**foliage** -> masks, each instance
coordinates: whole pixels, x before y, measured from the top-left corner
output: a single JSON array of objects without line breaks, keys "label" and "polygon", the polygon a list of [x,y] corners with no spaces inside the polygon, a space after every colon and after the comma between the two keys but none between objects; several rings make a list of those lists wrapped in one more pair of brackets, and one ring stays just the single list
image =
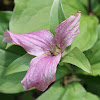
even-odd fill
[{"label": "foliage", "polygon": [[[99,25],[100,19],[100,1],[98,0],[41,0],[15,0],[15,7],[13,11],[0,11],[0,65],[0,93],[1,91],[0,97],[5,99],[10,98],[10,100],[14,100],[16,96],[19,96],[24,100],[27,98],[31,100],[33,99],[42,100],[96,100],[100,100],[100,46],[100,23]],[[7,29],[16,34],[22,34],[34,31],[43,30],[50,30],[54,35],[55,33],[55,28],[63,21],[71,15],[76,13],[77,11],[81,11],[82,14],[80,22],[80,32],[70,47],[68,47],[64,53],[60,62],[57,68],[56,76],[56,80],[54,84],[50,84],[52,85],[44,92],[40,92],[34,88],[28,90],[28,94],[24,91],[26,91],[22,86],[21,81],[24,77],[29,67],[29,64],[31,60],[34,56],[27,54],[25,50],[19,46],[10,44],[2,43],[3,35],[4,31]],[[38,95],[35,98],[34,94]],[[3,94],[7,93],[12,95]],[[90,5],[88,1],[92,1],[90,3]]]}]

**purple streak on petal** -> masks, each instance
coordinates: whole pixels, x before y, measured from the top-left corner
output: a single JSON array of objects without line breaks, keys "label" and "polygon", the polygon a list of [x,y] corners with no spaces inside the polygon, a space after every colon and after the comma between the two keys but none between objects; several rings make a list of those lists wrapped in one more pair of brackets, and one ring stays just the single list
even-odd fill
[{"label": "purple streak on petal", "polygon": [[4,32],[3,41],[4,42],[10,43],[14,43],[14,44],[22,46],[28,53],[32,55],[39,56],[47,52],[50,52],[47,50],[49,50],[54,46],[55,42],[53,38],[53,34],[50,32],[46,30],[43,30],[32,32],[25,34],[14,34],[10,32],[8,30]]},{"label": "purple streak on petal", "polygon": [[79,22],[81,15],[81,13],[79,12],[76,13],[78,14],[70,16],[68,19],[63,22],[56,28],[55,33],[55,39],[57,43],[57,44],[61,49],[62,52],[64,52],[65,48],[72,44],[73,41],[76,36],[78,35],[79,31]]},{"label": "purple streak on petal", "polygon": [[55,56],[49,56],[45,55],[38,57],[33,58],[31,62],[30,61],[30,66],[28,71],[24,78],[21,82],[22,83],[24,88],[27,90],[33,87],[36,87],[38,90],[45,91],[50,84],[55,81],[55,76],[57,65],[59,62],[61,57],[61,53]]}]

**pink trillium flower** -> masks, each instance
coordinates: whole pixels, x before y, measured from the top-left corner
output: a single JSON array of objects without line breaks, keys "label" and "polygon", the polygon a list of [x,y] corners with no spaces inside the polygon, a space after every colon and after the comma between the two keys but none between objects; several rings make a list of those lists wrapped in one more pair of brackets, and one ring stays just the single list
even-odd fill
[{"label": "pink trillium flower", "polygon": [[21,82],[24,88],[27,90],[33,87],[35,87],[39,90],[43,91],[47,89],[47,88],[51,83],[55,81],[55,76],[57,68],[57,66],[61,58],[61,55],[69,45],[71,45],[74,39],[78,34],[80,32],[79,29],[79,21],[81,16],[81,12],[78,11],[75,15],[71,15],[68,19],[62,22],[55,30],[55,37],[50,31],[46,30],[43,30],[32,32],[25,34],[14,34],[7,30],[4,33],[3,38],[3,42],[10,43],[11,43],[22,46],[30,55],[35,55],[36,57],[32,59],[29,66],[29,70],[27,72],[25,76]]}]

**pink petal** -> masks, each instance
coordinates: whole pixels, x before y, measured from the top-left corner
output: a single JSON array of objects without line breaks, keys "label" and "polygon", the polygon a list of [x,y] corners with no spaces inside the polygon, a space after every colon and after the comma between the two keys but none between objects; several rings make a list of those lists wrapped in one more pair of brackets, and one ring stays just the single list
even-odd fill
[{"label": "pink petal", "polygon": [[3,42],[10,43],[14,43],[14,44],[22,46],[28,53],[32,55],[39,56],[47,52],[49,52],[48,50],[54,46],[55,42],[53,38],[53,34],[50,32],[46,30],[43,30],[32,32],[25,34],[14,34],[10,32],[8,30],[4,32],[3,41]]},{"label": "pink petal", "polygon": [[61,53],[55,56],[49,56],[45,55],[38,57],[33,58],[31,62],[30,61],[30,66],[28,71],[24,78],[21,82],[23,85],[23,86],[26,90],[32,88],[32,87],[36,87],[37,89],[42,91],[46,90],[49,85],[54,81],[55,81],[55,76],[57,65],[59,62],[61,57]]},{"label": "pink petal", "polygon": [[65,48],[72,44],[72,43],[74,39],[78,34],[80,32],[79,29],[79,21],[81,16],[81,12],[77,12],[75,15],[71,15],[68,19],[64,21],[56,28],[55,33],[55,39],[57,43],[61,49],[62,53],[65,49]]}]

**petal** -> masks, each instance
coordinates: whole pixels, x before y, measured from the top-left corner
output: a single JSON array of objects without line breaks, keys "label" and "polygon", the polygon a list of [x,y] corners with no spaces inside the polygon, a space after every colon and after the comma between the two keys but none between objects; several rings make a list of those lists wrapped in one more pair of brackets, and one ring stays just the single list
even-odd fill
[{"label": "petal", "polygon": [[55,56],[49,56],[45,55],[38,57],[33,58],[31,62],[30,61],[30,66],[28,71],[24,78],[21,82],[22,83],[24,88],[27,90],[33,87],[35,87],[39,90],[43,91],[46,90],[49,85],[54,81],[55,81],[55,75],[58,62],[59,63],[61,56],[61,54],[59,54]]},{"label": "petal", "polygon": [[4,32],[3,38],[3,42],[10,43],[14,43],[14,44],[22,46],[28,53],[32,55],[39,56],[47,52],[49,52],[49,49],[53,47],[55,43],[55,42],[53,38],[53,34],[50,32],[46,30],[42,30],[28,33],[24,34],[14,34],[10,32],[8,30]]},{"label": "petal", "polygon": [[79,29],[79,21],[81,16],[81,12],[78,11],[75,15],[70,16],[67,20],[64,21],[56,28],[55,33],[55,39],[57,43],[58,46],[60,47],[62,52],[64,52],[65,48],[72,44],[72,43],[74,39],[78,34],[80,32]]}]

